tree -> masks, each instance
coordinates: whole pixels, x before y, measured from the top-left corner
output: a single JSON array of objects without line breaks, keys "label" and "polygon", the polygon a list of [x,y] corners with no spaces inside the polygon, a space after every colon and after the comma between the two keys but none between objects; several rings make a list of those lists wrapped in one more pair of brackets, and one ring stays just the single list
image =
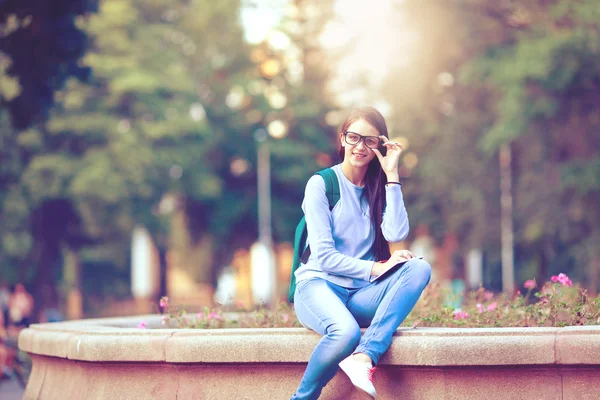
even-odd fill
[{"label": "tree", "polygon": [[418,182],[414,198],[422,207],[422,215],[445,230],[457,231],[466,247],[476,244],[489,249],[490,254],[498,254],[499,235],[497,222],[499,206],[497,154],[500,145],[509,144],[513,152],[514,214],[516,240],[517,278],[522,281],[534,275],[544,279],[560,270],[569,272],[583,280],[587,275],[583,266],[592,263],[598,214],[594,205],[599,196],[597,174],[599,142],[595,137],[598,79],[598,28],[597,7],[592,0],[573,4],[567,1],[541,2],[532,1],[510,2],[459,1],[445,2],[429,1],[407,6],[414,26],[425,26],[424,21],[436,21],[436,29],[421,29],[423,47],[418,57],[419,81],[411,86],[409,74],[388,82],[388,86],[405,95],[407,90],[417,91],[415,96],[400,96],[387,93],[397,112],[397,122],[421,155],[420,166],[410,178]]},{"label": "tree", "polygon": [[[49,138],[43,136],[43,126],[54,101],[54,95],[69,77],[74,76],[84,80],[90,71],[78,64],[87,46],[87,38],[77,25],[77,19],[96,10],[96,1],[68,0],[49,3],[41,1],[16,1],[6,0],[0,2],[0,103],[0,141],[2,145],[0,171],[0,230],[1,244],[0,259],[3,278],[12,281],[31,281],[36,274],[43,280],[51,280],[54,269],[39,268],[41,264],[55,262],[60,253],[60,242],[65,241],[76,247],[82,240],[79,234],[79,222],[67,200],[60,196],[50,201],[34,205],[30,198],[31,193],[21,183],[23,170],[36,162],[32,161],[34,154]],[[38,167],[52,160],[37,160]],[[55,222],[59,222],[59,227],[52,229]],[[40,129],[24,130],[32,126]],[[45,289],[36,284],[36,289]]]},{"label": "tree", "polygon": [[[73,252],[100,261],[109,260],[124,269],[127,265],[129,233],[135,223],[143,223],[152,229],[160,248],[166,245],[167,221],[156,215],[164,195],[172,191],[187,191],[213,201],[219,196],[221,181],[211,170],[210,153],[218,143],[214,134],[221,127],[211,126],[206,115],[210,112],[197,101],[203,94],[220,104],[229,83],[217,83],[227,76],[226,66],[244,61],[243,43],[236,15],[238,3],[233,1],[214,6],[203,3],[130,2],[104,1],[99,14],[92,18],[86,28],[94,43],[84,63],[95,72],[88,86],[72,80],[60,93],[50,121],[13,136],[2,136],[11,150],[8,154],[14,162],[10,171],[14,180],[7,188],[2,210],[4,246],[3,254],[13,262],[5,264],[20,271],[21,277],[35,281],[36,292],[40,295],[60,279],[60,266],[63,252]],[[183,69],[181,59],[197,51],[201,54],[195,67],[205,80],[201,85],[195,82],[195,71]],[[186,24],[196,30],[194,41],[177,28]],[[215,25],[232,36],[220,38]],[[178,170],[186,173],[179,181],[168,178],[179,176]],[[205,61],[212,54],[213,66]],[[180,109],[186,113],[178,118]],[[184,17],[184,23],[174,21]],[[206,84],[214,78],[216,84]]]},{"label": "tree", "polygon": [[0,39],[0,57],[3,61],[0,73],[17,79],[19,85],[16,94],[13,89],[6,95],[0,88],[0,108],[9,107],[13,126],[17,129],[24,129],[36,123],[43,123],[47,118],[54,101],[54,93],[63,87],[66,80],[72,76],[85,80],[91,70],[78,64],[87,47],[87,36],[77,25],[77,17],[97,11],[97,0],[62,0],[49,2],[42,0],[1,0],[0,5]]},{"label": "tree", "polygon": [[[27,163],[16,157],[11,170],[16,180],[7,190],[1,216],[12,222],[2,231],[7,258],[40,288],[61,280],[60,266],[65,253],[76,264],[104,267],[109,276],[126,277],[130,230],[138,223],[149,228],[162,256],[175,238],[190,246],[206,240],[211,251],[204,264],[195,259],[191,267],[199,280],[214,282],[218,268],[227,263],[235,247],[245,247],[256,238],[256,176],[253,170],[256,157],[255,131],[277,121],[288,123],[290,137],[273,143],[275,209],[275,236],[290,239],[307,177],[317,169],[313,149],[329,149],[325,116],[331,108],[323,94],[325,76],[314,57],[300,61],[304,74],[299,82],[288,75],[287,53],[264,43],[255,47],[245,44],[238,16],[239,2],[179,1],[104,0],[98,12],[83,27],[93,42],[82,63],[94,72],[86,84],[71,79],[59,93],[48,123],[4,138],[15,150],[10,155],[28,153]],[[172,235],[173,209],[182,209],[185,231]],[[110,290],[122,293],[127,290],[126,281],[110,279]],[[297,41],[313,39],[317,33],[305,32]],[[316,52],[303,46],[304,54]],[[290,106],[281,106],[282,96]],[[48,223],[48,217],[63,215]],[[311,151],[302,149],[308,141]],[[35,227],[46,227],[37,234]]]}]

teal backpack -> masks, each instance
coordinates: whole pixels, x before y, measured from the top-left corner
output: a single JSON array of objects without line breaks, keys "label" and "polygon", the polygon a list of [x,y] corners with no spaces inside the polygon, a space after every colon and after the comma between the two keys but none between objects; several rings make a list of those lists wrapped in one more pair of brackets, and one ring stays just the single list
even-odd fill
[{"label": "teal backpack", "polygon": [[[295,232],[294,249],[288,299],[290,303],[294,303],[294,295],[296,287],[296,283],[295,272],[301,264],[306,264],[311,253],[309,246],[306,246],[307,236],[307,225],[304,215],[298,224]],[[338,178],[334,170],[330,168],[328,168],[315,173],[322,177],[325,182],[326,194],[328,201],[330,212],[340,199],[340,190]]]}]

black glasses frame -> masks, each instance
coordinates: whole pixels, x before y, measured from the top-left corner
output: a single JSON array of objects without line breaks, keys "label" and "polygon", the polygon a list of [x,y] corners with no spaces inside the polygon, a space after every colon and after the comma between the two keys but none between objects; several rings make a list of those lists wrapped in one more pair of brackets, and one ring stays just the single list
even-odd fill
[{"label": "black glasses frame", "polygon": [[[372,136],[364,136],[352,131],[344,131],[343,133],[345,142],[350,145],[357,145],[362,141],[364,142],[365,146],[371,149],[380,147],[382,143],[382,139],[378,137]],[[369,146],[365,140],[365,138],[375,138],[379,141],[376,147],[373,147]],[[348,141],[347,136],[348,132],[349,133],[359,136],[360,138],[356,143],[352,143]]]}]

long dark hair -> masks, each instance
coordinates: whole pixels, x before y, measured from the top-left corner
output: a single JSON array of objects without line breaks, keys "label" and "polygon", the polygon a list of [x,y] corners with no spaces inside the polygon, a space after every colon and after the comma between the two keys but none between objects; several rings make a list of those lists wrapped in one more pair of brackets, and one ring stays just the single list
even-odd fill
[{"label": "long dark hair", "polygon": [[[365,178],[365,187],[362,195],[366,198],[369,205],[371,223],[375,232],[375,240],[373,246],[374,253],[376,261],[387,260],[390,256],[389,244],[385,239],[382,232],[381,227],[383,212],[385,205],[385,190],[386,176],[382,169],[377,156],[369,163]],[[340,133],[345,132],[351,124],[361,119],[365,121],[375,128],[379,134],[389,138],[387,126],[384,118],[379,111],[371,107],[360,107],[352,111],[341,126]],[[343,162],[345,155],[345,151],[340,142],[340,148],[338,154]],[[377,149],[385,156],[386,154],[386,148],[380,145]]]}]

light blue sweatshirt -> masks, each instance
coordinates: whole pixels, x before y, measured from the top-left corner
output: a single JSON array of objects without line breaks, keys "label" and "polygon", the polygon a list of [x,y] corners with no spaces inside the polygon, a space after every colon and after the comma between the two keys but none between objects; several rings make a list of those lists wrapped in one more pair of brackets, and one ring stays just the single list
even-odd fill
[{"label": "light blue sweatshirt", "polygon": [[[371,225],[368,202],[362,196],[363,188],[355,185],[346,178],[339,164],[332,167],[336,174],[340,185],[340,199],[331,212],[325,192],[325,180],[319,175],[312,176],[307,183],[302,208],[306,218],[308,234],[307,242],[310,246],[311,254],[306,264],[302,264],[295,272],[297,282],[315,277],[323,278],[335,284],[349,288],[359,288],[368,284],[375,257],[372,247],[375,237],[375,232]],[[397,242],[406,238],[409,232],[409,222],[400,185],[387,185],[386,190],[386,205],[381,226],[384,237],[389,242]]]}]

